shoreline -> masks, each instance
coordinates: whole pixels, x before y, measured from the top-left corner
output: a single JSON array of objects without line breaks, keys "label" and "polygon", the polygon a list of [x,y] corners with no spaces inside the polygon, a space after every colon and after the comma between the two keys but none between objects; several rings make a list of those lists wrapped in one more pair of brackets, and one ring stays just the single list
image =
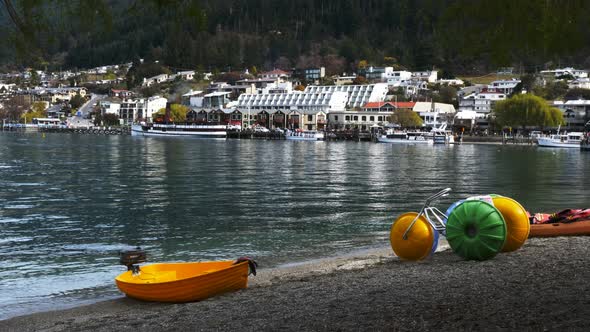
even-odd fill
[{"label": "shoreline", "polygon": [[[311,274],[316,274],[318,275],[330,273],[339,270],[349,270],[358,269],[379,263],[384,260],[396,258],[390,246],[371,246],[347,251],[333,255],[317,258],[307,259],[290,263],[284,263],[268,268],[258,268],[258,276],[250,276],[248,279],[248,288],[263,286],[267,286],[293,278],[302,277]],[[118,295],[105,296],[95,300],[87,299],[76,304],[60,305],[56,308],[52,310],[44,310],[28,313],[17,314],[0,319],[0,326],[3,321],[33,315],[74,309],[80,307],[91,306],[105,302],[114,301],[125,299],[125,295],[114,286]],[[450,248],[446,240],[441,239],[437,248],[437,252],[446,250]]]},{"label": "shoreline", "polygon": [[[108,129],[94,128],[90,129],[86,128],[70,128],[51,130],[38,130],[29,128],[29,130],[2,130],[0,127],[0,132],[26,134],[43,134],[47,133],[56,134],[71,134],[92,135],[99,136],[112,135],[133,136],[123,128]],[[496,145],[519,146],[532,146],[536,148],[537,144],[531,141],[502,141],[501,136],[464,136],[464,140],[460,142],[453,142],[444,145]],[[272,135],[257,135],[259,136],[245,137],[226,137],[227,140],[252,139],[267,140],[286,140],[283,138],[278,138]],[[367,139],[339,139],[330,138],[323,140],[326,142],[374,142],[373,140]]]},{"label": "shoreline", "polygon": [[69,309],[16,317],[0,322],[0,330],[13,331],[30,330],[63,331],[143,329],[152,330],[188,329],[215,330],[410,330],[448,329],[452,330],[525,329],[586,329],[590,327],[590,297],[579,295],[589,294],[590,260],[587,254],[590,237],[560,237],[562,238],[529,239],[522,248],[514,252],[500,254],[491,260],[480,262],[464,261],[447,249],[422,262],[404,262],[394,258],[390,250],[388,257],[383,256],[387,248],[371,249],[366,253],[298,265],[260,271],[259,277],[251,277],[248,289],[215,297],[204,301],[181,304],[148,303],[126,298],[122,298]]}]

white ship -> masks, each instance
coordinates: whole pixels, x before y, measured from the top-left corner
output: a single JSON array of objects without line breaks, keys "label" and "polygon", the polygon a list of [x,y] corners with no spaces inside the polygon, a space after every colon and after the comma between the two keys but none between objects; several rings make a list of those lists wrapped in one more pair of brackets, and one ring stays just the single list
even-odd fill
[{"label": "white ship", "polygon": [[228,125],[207,125],[185,124],[164,124],[155,123],[151,124],[146,124],[132,125],[131,130],[131,136],[167,136],[186,137],[201,138],[224,139],[227,137]]},{"label": "white ship", "polygon": [[326,138],[323,132],[315,131],[292,131],[288,130],[285,134],[285,138],[288,140],[311,141],[322,141]]},{"label": "white ship", "polygon": [[582,140],[584,138],[584,134],[580,132],[571,132],[567,134],[561,134],[551,135],[548,137],[538,137],[537,142],[538,146],[543,147],[573,148],[580,149]]},{"label": "white ship", "polygon": [[430,135],[428,133],[416,132],[410,132],[396,131],[392,129],[388,129],[386,133],[377,137],[377,142],[384,143],[414,144],[433,144],[434,141],[431,136],[429,140],[426,135]]}]

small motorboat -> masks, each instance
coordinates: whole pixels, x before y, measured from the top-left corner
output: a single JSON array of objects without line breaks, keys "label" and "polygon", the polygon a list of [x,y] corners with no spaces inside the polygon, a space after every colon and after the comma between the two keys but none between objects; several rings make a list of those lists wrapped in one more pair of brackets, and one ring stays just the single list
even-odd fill
[{"label": "small motorboat", "polygon": [[248,274],[255,274],[256,263],[250,258],[242,257],[236,260],[201,262],[173,263],[159,263],[140,266],[138,264],[146,261],[146,253],[139,249],[121,253],[121,264],[126,265],[129,269],[115,278],[117,287],[128,296],[137,299],[146,301],[169,302],[179,303],[203,300],[215,295],[247,288]]}]

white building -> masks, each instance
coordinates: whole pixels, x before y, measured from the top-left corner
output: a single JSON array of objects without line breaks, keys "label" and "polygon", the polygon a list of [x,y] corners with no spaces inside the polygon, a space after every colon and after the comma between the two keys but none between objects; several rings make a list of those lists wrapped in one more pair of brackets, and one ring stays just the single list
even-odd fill
[{"label": "white building", "polygon": [[573,127],[579,130],[583,129],[584,125],[590,120],[590,100],[585,100],[581,99],[579,100],[555,101],[552,105],[562,111],[564,120],[566,124],[565,128],[571,128]]},{"label": "white building", "polygon": [[417,113],[422,118],[424,122],[424,126],[431,127],[439,127],[443,124],[448,124],[448,120],[453,118],[456,112],[455,107],[451,104],[440,103],[424,102],[417,102],[414,106],[413,111]]},{"label": "white building", "polygon": [[17,89],[16,84],[6,84],[0,83],[0,96],[9,94]]},{"label": "white building", "polygon": [[382,111],[336,111],[328,113],[328,123],[330,128],[335,129],[345,129],[358,128],[364,131],[375,126],[384,126],[388,124],[392,114],[392,112]]},{"label": "white building", "polygon": [[345,110],[347,98],[347,93],[341,91],[335,92],[328,91],[320,92],[302,92],[297,91],[289,93],[255,94],[243,94],[239,96],[236,107],[244,116],[246,126],[255,123],[268,127],[286,127],[292,129],[318,130],[323,128],[326,124],[326,116],[329,112]]},{"label": "white building", "polygon": [[339,76],[337,75],[332,77],[335,85],[339,85],[352,84],[356,78],[356,75],[347,75]]},{"label": "white building", "polygon": [[181,96],[182,104],[186,106],[193,107],[201,107],[202,105],[202,97],[203,91],[199,90],[195,91],[191,89],[190,91],[186,93]]},{"label": "white building", "polygon": [[494,91],[502,93],[508,95],[513,93],[514,89],[521,81],[516,79],[512,79],[510,80],[499,80],[491,82],[488,86],[488,90],[490,91]]},{"label": "white building", "polygon": [[578,79],[571,81],[568,85],[569,89],[576,89],[574,88],[583,89],[590,89],[590,79],[588,78],[578,78]]},{"label": "white building", "polygon": [[539,73],[545,77],[549,77],[558,78],[562,76],[569,75],[573,76],[575,78],[586,78],[588,77],[588,73],[586,71],[582,70],[578,70],[571,67],[566,67],[566,68],[551,70],[544,70]]},{"label": "white building", "polygon": [[290,77],[290,74],[284,71],[279,69],[275,69],[275,70],[260,73],[258,76],[263,79],[284,80]]},{"label": "white building", "polygon": [[375,67],[371,66],[359,72],[360,75],[364,75],[367,80],[372,81],[385,81],[386,74],[389,73],[393,72],[393,67]]},{"label": "white building", "polygon": [[146,110],[145,117],[149,119],[151,119],[153,114],[158,112],[161,109],[165,109],[168,101],[166,98],[158,96],[155,96],[147,98],[145,110]]},{"label": "white building", "polygon": [[463,87],[457,92],[457,97],[462,98],[471,94],[475,93],[479,93],[487,89],[487,85],[479,84],[475,84],[475,85]]},{"label": "white building", "polygon": [[[196,107],[208,108],[215,109],[225,108],[230,101],[229,97],[232,93],[229,91],[216,91],[206,94],[201,97],[196,97],[195,99],[197,106]],[[199,98],[201,98],[200,101],[201,104],[199,106]]]},{"label": "white building", "polygon": [[307,86],[304,92],[307,93],[320,93],[341,92],[345,92],[348,97],[346,103],[347,108],[363,107],[366,103],[384,101],[388,92],[388,88],[387,84],[381,83],[375,83],[377,84],[363,85],[352,85],[330,86]]},{"label": "white building", "polygon": [[295,91],[290,93],[254,94],[243,94],[239,96],[237,106],[242,113],[262,110],[301,111],[323,111],[326,113],[337,110],[345,110],[347,99],[347,93],[341,91],[331,92],[333,91],[311,92],[306,91],[302,92]]},{"label": "white building", "polygon": [[261,89],[256,89],[257,93],[267,94],[278,93],[288,93],[293,92],[293,86],[292,82],[276,82],[268,84],[263,88]]},{"label": "white building", "polygon": [[485,91],[481,91],[483,92],[468,94],[470,95],[465,96],[459,100],[459,111],[473,111],[480,114],[486,116],[492,111],[494,103],[500,100],[506,99],[506,94],[499,92]]},{"label": "white building", "polygon": [[195,72],[193,71],[181,71],[176,73],[175,78],[178,77],[183,80],[193,80],[194,78]]},{"label": "white building", "polygon": [[119,118],[123,120],[124,123],[129,124],[140,121],[146,121],[151,122],[153,114],[166,107],[167,99],[159,96],[154,96],[149,98],[127,99],[122,101],[119,111]]},{"label": "white building", "polygon": [[434,70],[430,71],[422,71],[412,72],[412,78],[418,79],[430,83],[435,83],[437,80],[438,76],[438,72]]},{"label": "white building", "polygon": [[[386,71],[383,77],[386,81],[388,86],[391,87],[397,87],[404,83],[412,78],[412,73],[408,71]],[[388,68],[392,68],[390,67],[385,67]]]},{"label": "white building", "polygon": [[31,96],[31,102],[40,101],[46,101],[52,104],[60,103],[64,102],[68,102],[75,96],[79,94],[81,97],[85,97],[87,93],[86,88],[82,87],[73,87],[51,88],[46,88],[36,87],[33,89],[23,90],[18,92],[20,93]]},{"label": "white building", "polygon": [[454,78],[456,79],[440,79],[435,82],[441,85],[464,85],[464,81],[460,80],[462,79],[458,79]]},{"label": "white building", "polygon": [[112,99],[114,100],[103,100],[99,102],[100,106],[101,109],[103,114],[116,114],[118,117],[121,106],[122,102],[120,100],[116,100]]},{"label": "white building", "polygon": [[408,97],[414,96],[418,95],[420,91],[423,91],[428,90],[428,83],[425,81],[423,81],[412,78],[412,79],[402,82],[398,87],[399,89],[399,87],[403,88],[405,96]]}]

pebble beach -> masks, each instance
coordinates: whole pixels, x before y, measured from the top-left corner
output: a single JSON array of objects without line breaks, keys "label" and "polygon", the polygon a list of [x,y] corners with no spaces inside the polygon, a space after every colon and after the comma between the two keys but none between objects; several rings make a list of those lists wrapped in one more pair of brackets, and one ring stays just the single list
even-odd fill
[{"label": "pebble beach", "polygon": [[260,269],[257,277],[250,277],[250,288],[241,291],[216,297],[200,302],[181,304],[146,303],[123,297],[112,300],[66,310],[40,313],[0,321],[0,331],[111,331],[120,330],[167,331],[172,330],[239,331],[364,330],[411,331],[422,330],[588,330],[590,326],[590,260],[587,254],[590,243],[590,237],[560,237],[562,238],[531,239],[518,251],[500,254],[488,261],[464,261],[450,250],[438,252],[424,262],[404,262],[394,257],[388,248],[376,249],[348,256],[273,269]]}]

